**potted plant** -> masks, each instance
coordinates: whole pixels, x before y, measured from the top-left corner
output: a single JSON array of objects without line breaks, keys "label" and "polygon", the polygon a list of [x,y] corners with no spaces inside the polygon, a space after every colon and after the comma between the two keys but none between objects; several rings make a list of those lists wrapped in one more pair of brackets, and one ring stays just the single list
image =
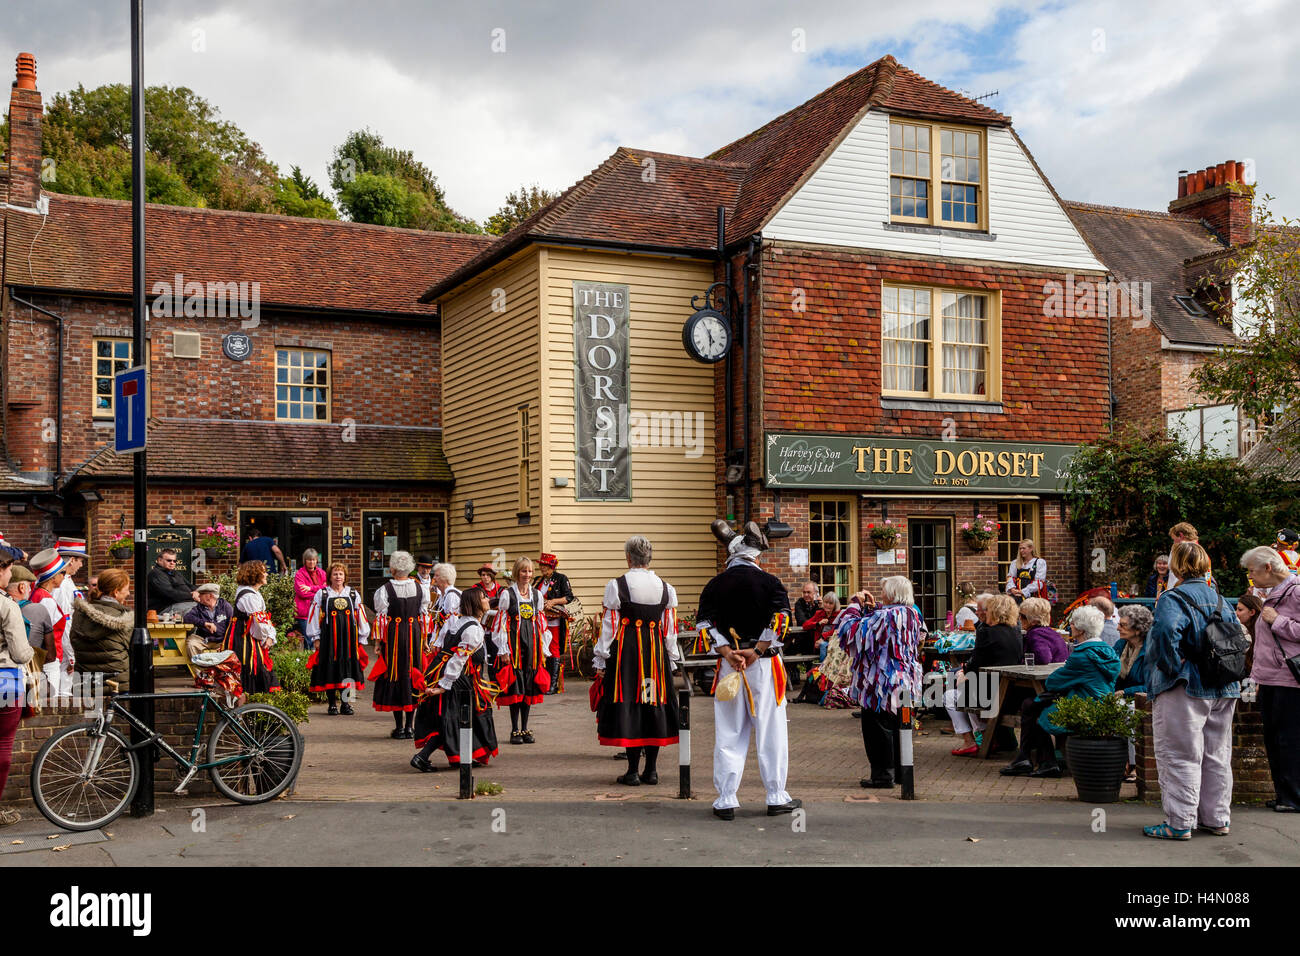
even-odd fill
[{"label": "potted plant", "polygon": [[882,525],[869,524],[868,529],[870,537],[878,550],[890,550],[894,548],[899,538],[899,528],[893,525],[891,519],[885,519]]},{"label": "potted plant", "polygon": [[1000,524],[990,518],[985,518],[982,514],[978,514],[973,522],[963,522],[960,529],[961,534],[966,543],[973,551],[980,552],[986,551],[996,536],[997,532],[1000,528]]},{"label": "potted plant", "polygon": [[212,526],[205,528],[197,542],[197,546],[204,549],[206,557],[210,560],[228,555],[234,551],[237,545],[238,538],[236,529],[219,522]]},{"label": "potted plant", "polygon": [[1056,701],[1050,718],[1053,724],[1069,731],[1066,747],[1067,763],[1081,801],[1091,803],[1112,803],[1118,800],[1127,762],[1127,747],[1130,740],[1140,729],[1142,717],[1126,700],[1122,693],[1113,693],[1100,698],[1069,696]]},{"label": "potted plant", "polygon": [[132,555],[134,547],[131,532],[124,531],[113,534],[109,546],[109,553],[114,559],[125,560]]}]

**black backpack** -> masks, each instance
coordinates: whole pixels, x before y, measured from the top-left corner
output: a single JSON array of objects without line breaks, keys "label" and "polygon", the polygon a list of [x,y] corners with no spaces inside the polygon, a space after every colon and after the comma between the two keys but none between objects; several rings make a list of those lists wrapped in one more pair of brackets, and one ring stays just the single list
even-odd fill
[{"label": "black backpack", "polygon": [[[1234,615],[1227,614],[1224,599],[1220,593],[1217,609],[1207,622],[1187,656],[1197,666],[1202,686],[1208,689],[1220,689],[1247,676],[1246,659],[1250,644]],[[1191,617],[1192,602],[1174,589],[1165,592],[1165,596],[1177,597]]]}]

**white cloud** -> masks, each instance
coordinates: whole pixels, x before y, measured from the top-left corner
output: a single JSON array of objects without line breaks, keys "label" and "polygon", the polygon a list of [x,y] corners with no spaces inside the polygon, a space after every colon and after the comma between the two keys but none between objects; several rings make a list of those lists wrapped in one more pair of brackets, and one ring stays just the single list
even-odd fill
[{"label": "white cloud", "polygon": [[[1176,170],[1250,156],[1282,212],[1300,209],[1300,173],[1290,160],[1300,147],[1291,92],[1300,87],[1296,35],[1283,2],[1266,0],[1233,6],[1157,0],[1147,2],[955,4],[924,0],[901,5],[842,0],[797,7],[781,0],[715,5],[679,0],[649,4],[593,3],[551,5],[490,2],[474,5],[383,2],[150,3],[146,57],[147,82],[190,86],[258,141],[283,170],[296,163],[320,182],[331,150],[350,130],[369,125],[392,145],[411,149],[439,178],[453,207],[480,220],[495,210],[506,192],[527,181],[564,189],[620,145],[703,155],[808,98],[877,55],[892,51],[923,76],[976,91],[1000,90],[990,105],[1013,116],[1018,129],[1063,196],[1160,209],[1172,198]],[[36,52],[43,92],[129,79],[125,23],[105,15],[103,5],[52,0],[0,25],[0,49]],[[997,49],[972,49],[972,31],[996,37]],[[505,28],[507,53],[491,52],[491,30]],[[791,30],[806,31],[807,53],[791,50]],[[194,29],[205,29],[206,53],[193,52]],[[1096,30],[1104,30],[1105,51],[1095,52]]]}]

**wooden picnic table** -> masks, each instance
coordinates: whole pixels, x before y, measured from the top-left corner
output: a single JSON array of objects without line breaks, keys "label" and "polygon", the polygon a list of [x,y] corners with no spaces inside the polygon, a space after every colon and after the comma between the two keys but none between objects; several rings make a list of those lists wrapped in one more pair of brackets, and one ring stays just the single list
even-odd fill
[{"label": "wooden picnic table", "polygon": [[1063,664],[1059,662],[1050,664],[1036,665],[1006,665],[983,667],[982,671],[998,673],[999,678],[995,701],[993,707],[994,715],[985,725],[983,740],[979,754],[979,759],[987,759],[991,752],[994,736],[1004,716],[1015,716],[1003,714],[1003,706],[1009,689],[1017,686],[1032,689],[1036,696],[1044,693],[1046,678]]}]

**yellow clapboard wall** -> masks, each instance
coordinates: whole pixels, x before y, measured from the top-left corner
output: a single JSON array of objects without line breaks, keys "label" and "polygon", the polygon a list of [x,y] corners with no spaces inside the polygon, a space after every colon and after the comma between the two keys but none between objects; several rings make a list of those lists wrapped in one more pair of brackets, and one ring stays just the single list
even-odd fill
[{"label": "yellow clapboard wall", "polygon": [[[508,568],[521,553],[536,558],[541,544],[541,486],[539,319],[539,251],[531,246],[441,299],[443,447],[455,479],[448,519],[450,560],[458,569],[458,585],[465,588],[475,582],[474,568],[504,553]],[[529,524],[520,524],[518,407],[529,405],[530,449]],[[466,500],[474,501],[474,521],[467,522],[463,512]]]},{"label": "yellow clapboard wall", "polygon": [[[702,294],[714,280],[711,262],[551,247],[542,250],[542,284],[545,289],[542,388],[543,502],[542,539],[546,550],[555,554],[587,611],[598,611],[605,582],[627,570],[622,545],[630,534],[646,534],[655,550],[652,568],[676,588],[682,608],[694,608],[703,585],[716,571],[716,546],[708,527],[715,515],[714,368],[689,359],[682,345],[682,326],[692,311],[691,297]],[[692,420],[689,433],[670,421],[668,443],[692,437],[700,454],[689,458],[685,447],[633,447],[631,451],[632,502],[580,502],[575,500],[575,376],[573,284],[575,280],[628,285],[630,313],[630,411],[648,416],[677,413]],[[554,487],[555,476],[568,477],[568,487]],[[696,435],[696,413],[704,425]]]},{"label": "yellow clapboard wall", "polygon": [[[605,582],[627,570],[622,545],[630,534],[645,534],[656,548],[652,567],[676,588],[682,608],[694,610],[703,585],[717,572],[715,542],[707,527],[715,516],[714,367],[693,362],[682,349],[682,326],[692,310],[690,297],[704,293],[713,280],[713,265],[704,261],[532,245],[441,299],[442,327],[444,449],[456,479],[449,516],[450,555],[464,587],[474,582],[473,569],[500,549],[510,566],[520,554],[555,553],[588,613],[599,611]],[[654,417],[661,433],[658,446],[631,449],[632,502],[580,502],[575,500],[575,381],[573,281],[577,280],[628,285],[630,312],[630,411]],[[517,407],[527,402],[530,412],[530,524],[519,524]],[[474,500],[475,521],[464,520],[464,503]],[[567,487],[554,487],[557,476],[568,478]]]}]

